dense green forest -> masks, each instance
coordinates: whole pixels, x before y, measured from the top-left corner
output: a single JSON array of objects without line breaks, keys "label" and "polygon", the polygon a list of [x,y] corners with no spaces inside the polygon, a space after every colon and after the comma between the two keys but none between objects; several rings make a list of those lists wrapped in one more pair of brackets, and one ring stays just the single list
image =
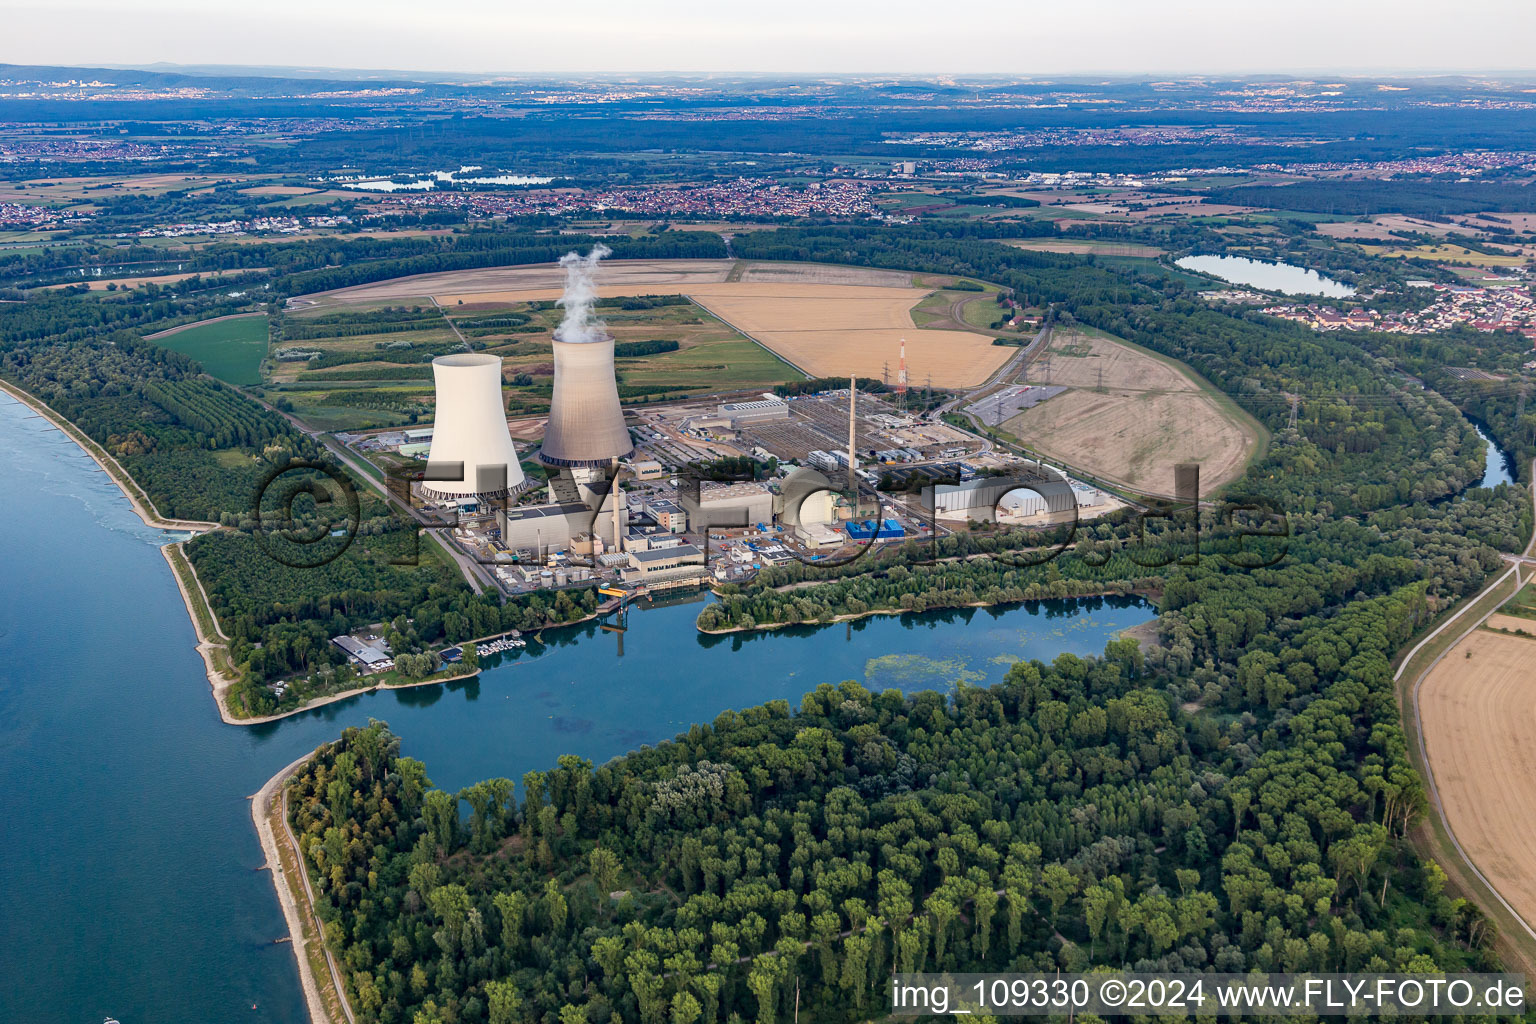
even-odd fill
[{"label": "dense green forest", "polygon": [[0,352],[0,373],[39,397],[79,427],[123,464],[163,516],[228,523],[249,512],[258,482],[269,467],[290,459],[313,459],[318,453],[315,444],[291,428],[283,418],[266,410],[226,384],[203,376],[194,360],[120,330],[98,341],[19,347]]},{"label": "dense green forest", "polygon": [[[516,629],[535,630],[550,625],[577,621],[591,614],[598,604],[594,590],[539,592],[506,604],[491,594],[474,595],[455,566],[401,517],[389,514],[378,499],[364,499],[356,535],[340,556],[316,566],[277,561],[248,524],[196,538],[186,547],[224,632],[231,638],[231,655],[245,674],[233,697],[249,714],[263,714],[300,705],[304,697],[335,691],[333,674],[346,660],[329,638],[359,627],[383,623],[400,639],[390,645],[395,652],[419,652]],[[274,679],[301,677],[306,684],[279,703],[265,686]]]},{"label": "dense green forest", "polygon": [[588,1020],[654,1021],[788,1020],[795,991],[813,1020],[857,1020],[880,1010],[883,982],[892,970],[1081,968],[1120,963],[1141,970],[1430,970],[1492,965],[1486,923],[1473,905],[1445,896],[1440,870],[1415,859],[1400,840],[1425,801],[1394,720],[1370,721],[1372,707],[1393,707],[1389,657],[1427,614],[1421,585],[1352,604],[1331,620],[1309,615],[1286,651],[1317,653],[1288,661],[1260,649],[1243,667],[1245,714],[1231,719],[1180,711],[1132,641],[1112,642],[1102,659],[1017,664],[1001,686],[942,694],[872,694],[854,682],[818,687],[792,712],[787,701],[723,715],[664,744],[597,767],[573,757],[524,778],[522,801],[504,778],[450,793],[431,788],[424,765],[398,755],[398,742],[377,724],[326,746],[293,785],[291,814],[354,1005],[363,1021],[490,1022]]},{"label": "dense green forest", "polygon": [[1529,186],[1510,183],[1481,182],[1374,180],[1297,181],[1280,186],[1240,186],[1208,190],[1205,194],[1211,202],[1258,206],[1319,213],[1361,215],[1387,213],[1440,216],[1481,211],[1518,211],[1531,209],[1533,194]]}]

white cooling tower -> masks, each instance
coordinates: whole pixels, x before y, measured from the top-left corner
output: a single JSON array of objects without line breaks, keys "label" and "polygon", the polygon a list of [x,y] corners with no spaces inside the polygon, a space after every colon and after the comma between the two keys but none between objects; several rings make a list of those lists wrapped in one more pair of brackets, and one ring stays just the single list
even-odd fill
[{"label": "white cooling tower", "polygon": [[608,337],[589,342],[566,342],[557,337],[553,340],[554,372],[553,391],[549,417],[539,455],[540,460],[551,467],[602,467],[631,454],[633,447],[624,419],[616,386],[613,339]]},{"label": "white cooling tower", "polygon": [[436,390],[436,417],[426,473],[421,486],[422,495],[431,498],[449,498],[473,495],[498,496],[517,493],[527,486],[508,427],[503,399],[501,358],[493,355],[463,353],[437,357],[432,361]]}]

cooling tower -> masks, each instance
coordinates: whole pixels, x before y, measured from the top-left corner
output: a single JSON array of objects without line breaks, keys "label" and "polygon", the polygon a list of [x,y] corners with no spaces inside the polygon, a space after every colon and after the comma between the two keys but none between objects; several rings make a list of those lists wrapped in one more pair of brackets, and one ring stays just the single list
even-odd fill
[{"label": "cooling tower", "polygon": [[616,384],[613,339],[606,337],[596,341],[580,343],[562,341],[558,336],[553,340],[554,380],[550,413],[539,455],[544,464],[559,467],[603,467],[632,453],[633,448],[620,405]]},{"label": "cooling tower", "polygon": [[527,486],[507,424],[503,401],[501,360],[498,356],[468,353],[439,356],[432,361],[436,391],[436,417],[426,473],[420,491],[427,498],[449,498],[473,495],[498,496],[518,493]]}]

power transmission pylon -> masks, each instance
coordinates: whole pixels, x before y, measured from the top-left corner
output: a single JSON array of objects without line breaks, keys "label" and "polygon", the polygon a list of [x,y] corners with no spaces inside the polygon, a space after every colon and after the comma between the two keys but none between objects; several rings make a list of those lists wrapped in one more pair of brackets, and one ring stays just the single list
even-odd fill
[{"label": "power transmission pylon", "polygon": [[1288,425],[1288,429],[1293,430],[1297,429],[1299,401],[1299,396],[1294,394],[1290,396],[1291,400]]}]

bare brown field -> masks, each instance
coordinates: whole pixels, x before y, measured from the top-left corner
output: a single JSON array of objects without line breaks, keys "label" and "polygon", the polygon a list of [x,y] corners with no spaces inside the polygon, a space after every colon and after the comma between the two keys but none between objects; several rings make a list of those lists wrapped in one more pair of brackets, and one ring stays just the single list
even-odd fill
[{"label": "bare brown field", "polygon": [[1004,241],[1007,245],[1023,249],[1068,254],[1095,254],[1121,256],[1154,257],[1162,254],[1167,250],[1143,244],[1096,241],[1080,241],[1056,239],[1023,239]]},{"label": "bare brown field", "polygon": [[[1240,476],[1259,439],[1256,427],[1236,420],[1215,398],[1173,364],[1108,339],[1059,330],[1052,339],[1049,383],[1071,389],[1008,420],[1003,428],[1042,453],[1143,493],[1166,494],[1174,491],[1174,465],[1183,462],[1200,463],[1202,491],[1207,492]],[[1043,364],[1037,360],[1028,376],[1033,383],[1044,383]],[[1061,355],[1062,350],[1086,353],[1078,356]],[[1098,391],[1101,369],[1103,392]]]},{"label": "bare brown field", "polygon": [[1427,754],[1446,819],[1468,858],[1524,920],[1536,920],[1536,746],[1530,739],[1536,732],[1536,641],[1478,629],[1451,649],[1421,684],[1419,710]]},{"label": "bare brown field", "polygon": [[42,196],[51,201],[79,200],[135,193],[159,193],[179,189],[193,189],[212,185],[220,182],[251,180],[247,175],[211,175],[162,173],[118,176],[52,177],[33,179],[18,184],[26,185],[25,191],[16,194],[34,197]]},{"label": "bare brown field", "polygon": [[[453,305],[461,298],[465,303],[495,301],[512,302],[559,296],[565,272],[553,263],[537,265],[443,272],[394,279],[308,296],[321,306],[435,295],[443,305]],[[606,294],[639,295],[683,292],[682,285],[724,281],[734,262],[727,260],[605,261],[601,277]]]},{"label": "bare brown field", "polygon": [[[1454,218],[1464,224],[1471,226],[1483,225],[1487,226],[1506,227],[1518,232],[1527,233],[1536,232],[1536,213],[1511,213],[1497,212],[1489,215],[1500,218],[1500,221],[1482,221],[1474,215],[1466,215]],[[1509,223],[1500,223],[1505,221]]]},{"label": "bare brown field", "polygon": [[65,284],[44,286],[49,289],[58,289],[70,287],[74,284],[84,283],[88,285],[89,290],[96,291],[106,290],[109,284],[115,284],[120,288],[130,288],[148,283],[161,284],[176,283],[199,275],[194,273],[171,274],[136,277],[130,277],[93,279]]},{"label": "bare brown field", "polygon": [[[1198,391],[1198,385],[1173,365],[1107,338],[1089,335],[1068,329],[1055,331],[1049,348],[1051,359],[1049,383],[1074,387],[1095,387],[1102,383],[1108,389]],[[1032,379],[1042,371],[1038,361],[1031,370]],[[1081,355],[1066,355],[1067,352],[1081,352]]]},{"label": "bare brown field", "polygon": [[1328,237],[1342,239],[1379,239],[1383,241],[1391,241],[1390,229],[1373,221],[1364,222],[1354,221],[1321,223],[1315,224],[1315,229],[1318,233]]},{"label": "bare brown field", "polygon": [[1536,619],[1530,619],[1502,613],[1495,613],[1487,619],[1487,624],[1495,629],[1506,630],[1523,633],[1536,637]]},{"label": "bare brown field", "polygon": [[[991,337],[966,331],[918,329],[910,311],[930,290],[910,287],[910,273],[807,264],[746,264],[740,281],[725,280],[735,265],[732,261],[617,261],[603,264],[601,297],[684,293],[707,310],[812,376],[881,375],[886,364],[896,366],[901,338],[906,337],[909,373],[913,381],[951,388],[979,384],[1012,354],[1008,348],[991,345]],[[559,297],[564,273],[556,266],[544,265],[421,275],[309,296],[307,309],[319,313],[340,306],[380,306],[432,295],[444,308],[473,310]]]},{"label": "bare brown field", "polygon": [[[1329,237],[1355,239],[1380,238],[1392,242],[1391,232],[1396,231],[1442,236],[1463,230],[1453,224],[1441,224],[1399,214],[1384,214],[1363,222],[1357,221],[1318,223],[1315,227],[1319,233]],[[1514,218],[1521,215],[1506,215]]]}]

